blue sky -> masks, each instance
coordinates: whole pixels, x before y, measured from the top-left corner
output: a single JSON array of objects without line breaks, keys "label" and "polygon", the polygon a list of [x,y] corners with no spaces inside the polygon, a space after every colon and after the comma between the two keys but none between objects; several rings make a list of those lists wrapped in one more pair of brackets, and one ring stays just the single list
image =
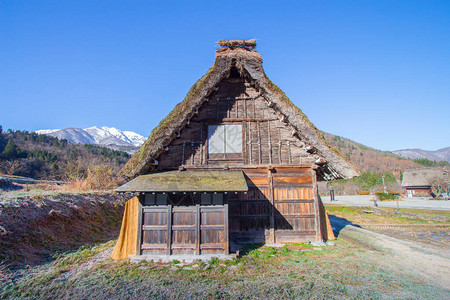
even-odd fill
[{"label": "blue sky", "polygon": [[30,131],[53,128],[107,126],[134,131],[145,136],[183,99],[189,89],[214,64],[215,42],[220,39],[258,39],[257,51],[263,56],[265,72],[311,120],[321,130],[342,136],[381,150],[416,148],[432,150],[450,146],[450,1],[155,1],[19,1],[1,0],[0,5],[0,123],[3,127]]}]

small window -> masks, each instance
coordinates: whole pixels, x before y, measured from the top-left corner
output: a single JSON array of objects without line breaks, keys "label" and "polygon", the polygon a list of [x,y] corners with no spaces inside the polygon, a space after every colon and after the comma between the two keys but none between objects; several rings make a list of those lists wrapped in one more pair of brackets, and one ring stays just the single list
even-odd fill
[{"label": "small window", "polygon": [[201,194],[201,205],[223,205],[224,203],[223,199],[223,195],[222,193],[218,193],[210,194],[212,193],[207,193],[205,194]]},{"label": "small window", "polygon": [[167,194],[158,193],[157,195],[156,193],[156,205],[165,205],[169,204],[167,202]]},{"label": "small window", "polygon": [[219,194],[213,194],[213,205],[223,205],[223,194],[221,193],[217,193]]},{"label": "small window", "polygon": [[145,193],[144,206],[155,205],[155,201],[156,195],[153,193]]},{"label": "small window", "polygon": [[229,124],[225,125],[212,125],[208,126],[208,151],[210,159],[225,159],[242,158],[242,125]]},{"label": "small window", "polygon": [[201,205],[210,205],[211,203],[211,194],[207,193],[208,194],[201,194]]}]

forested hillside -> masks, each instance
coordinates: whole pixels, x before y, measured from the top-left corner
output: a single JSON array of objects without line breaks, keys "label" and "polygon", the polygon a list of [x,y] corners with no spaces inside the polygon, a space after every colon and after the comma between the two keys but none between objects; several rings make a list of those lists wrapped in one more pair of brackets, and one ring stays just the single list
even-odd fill
[{"label": "forested hillside", "polygon": [[378,173],[381,172],[389,172],[394,173],[398,178],[403,170],[407,169],[420,167],[420,164],[411,160],[403,158],[390,152],[382,151],[371,148],[355,142],[349,139],[323,132],[325,139],[333,146],[339,149],[343,154],[347,156],[352,163],[361,171],[369,171]]},{"label": "forested hillside", "polygon": [[59,140],[54,137],[32,133],[25,131],[16,131],[8,130],[3,132],[0,125],[0,173],[11,175],[16,175],[35,178],[36,179],[59,180],[66,180],[70,181],[82,178],[86,176],[89,170],[101,168],[109,171],[114,175],[123,165],[129,159],[130,155],[124,152],[110,149],[96,145],[76,144],[69,144],[65,139]]}]

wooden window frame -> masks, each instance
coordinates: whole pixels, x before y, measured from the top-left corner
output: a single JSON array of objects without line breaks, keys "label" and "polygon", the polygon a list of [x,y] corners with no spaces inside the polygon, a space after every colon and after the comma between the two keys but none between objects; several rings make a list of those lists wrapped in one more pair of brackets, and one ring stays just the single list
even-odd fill
[{"label": "wooden window frame", "polygon": [[[234,162],[241,163],[244,161],[245,143],[246,143],[245,139],[245,135],[244,133],[245,129],[244,125],[242,121],[231,121],[229,122],[221,122],[205,123],[205,131],[207,134],[206,143],[205,143],[208,162]],[[241,127],[242,149],[241,153],[219,153],[209,154],[209,126],[219,126],[221,125],[240,125]]]}]

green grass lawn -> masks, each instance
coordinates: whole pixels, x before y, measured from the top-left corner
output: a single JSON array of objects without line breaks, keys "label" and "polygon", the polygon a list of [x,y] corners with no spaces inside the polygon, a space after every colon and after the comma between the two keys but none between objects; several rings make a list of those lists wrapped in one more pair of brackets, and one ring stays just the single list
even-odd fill
[{"label": "green grass lawn", "polygon": [[[376,214],[373,207],[354,207],[335,205],[325,205],[326,211],[328,214],[343,218],[355,224],[361,225],[370,224],[446,224],[450,223],[445,221],[424,220],[417,218],[409,218],[398,216],[393,216],[386,214]],[[449,212],[434,211],[410,209],[405,209],[401,208],[399,212],[404,212],[428,215],[448,216]],[[388,210],[393,211],[393,208],[381,208],[384,210]]]},{"label": "green grass lawn", "polygon": [[[450,211],[436,210],[415,209],[406,208],[402,208],[401,207],[400,212],[416,214],[425,215],[438,216],[449,217],[450,219]],[[384,210],[393,211],[394,211],[394,208],[391,208],[383,207]]]}]

